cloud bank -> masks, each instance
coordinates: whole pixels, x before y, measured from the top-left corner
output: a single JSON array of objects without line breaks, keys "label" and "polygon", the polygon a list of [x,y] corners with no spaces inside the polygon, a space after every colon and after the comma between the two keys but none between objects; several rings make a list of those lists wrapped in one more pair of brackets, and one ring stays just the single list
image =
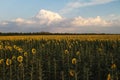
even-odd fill
[{"label": "cloud bank", "polygon": [[[9,21],[1,21],[0,24],[0,32],[38,32],[42,31],[51,32],[71,32],[76,33],[74,32],[81,33],[97,33],[95,32],[100,33],[119,33],[120,27],[120,20],[105,20],[99,16],[93,17],[85,18],[81,16],[76,17],[72,18],[66,18],[55,12],[54,12],[47,10],[46,10],[43,9],[39,11],[33,18],[27,19],[19,18]],[[95,0],[98,1],[100,0]]]}]

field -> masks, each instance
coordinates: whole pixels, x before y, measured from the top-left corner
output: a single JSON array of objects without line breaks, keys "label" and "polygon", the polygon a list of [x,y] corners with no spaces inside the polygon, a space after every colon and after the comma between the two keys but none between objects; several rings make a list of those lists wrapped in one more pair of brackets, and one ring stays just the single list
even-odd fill
[{"label": "field", "polygon": [[31,35],[25,36],[0,36],[0,80],[120,80],[120,35],[35,35],[29,36]]}]

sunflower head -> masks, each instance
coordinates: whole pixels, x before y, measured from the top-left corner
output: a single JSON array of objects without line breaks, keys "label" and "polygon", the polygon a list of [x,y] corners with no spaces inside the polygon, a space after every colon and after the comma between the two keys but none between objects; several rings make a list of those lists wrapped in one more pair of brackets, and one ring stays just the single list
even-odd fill
[{"label": "sunflower head", "polygon": [[65,50],[64,53],[67,54],[70,52],[67,50]]},{"label": "sunflower head", "polygon": [[24,56],[27,57],[28,55],[28,53],[26,52],[24,52]]},{"label": "sunflower head", "polygon": [[102,52],[102,48],[98,48],[98,51],[101,52]]},{"label": "sunflower head", "polygon": [[0,45],[0,49],[3,49],[3,45]]},{"label": "sunflower head", "polygon": [[18,62],[22,63],[23,61],[23,57],[22,56],[18,56],[17,59]]},{"label": "sunflower head", "polygon": [[77,50],[76,55],[80,55],[80,52],[78,51]]},{"label": "sunflower head", "polygon": [[0,64],[3,64],[4,60],[5,59],[0,59]]},{"label": "sunflower head", "polygon": [[21,54],[23,51],[23,49],[22,48],[18,48],[18,50]]},{"label": "sunflower head", "polygon": [[77,63],[77,59],[75,58],[72,59],[72,64],[76,64]]},{"label": "sunflower head", "polygon": [[13,55],[12,58],[12,60],[15,60],[16,58],[17,57]]},{"label": "sunflower head", "polygon": [[12,60],[11,59],[7,59],[6,62],[7,67],[8,66],[12,64]]},{"label": "sunflower head", "polygon": [[111,77],[110,72],[107,76],[107,80],[111,80]]},{"label": "sunflower head", "polygon": [[32,48],[32,54],[35,55],[36,53],[36,49],[34,48]]},{"label": "sunflower head", "polygon": [[116,69],[116,64],[112,64],[111,67],[111,69]]},{"label": "sunflower head", "polygon": [[70,76],[73,76],[71,77],[75,76],[75,71],[71,69],[69,72]]}]

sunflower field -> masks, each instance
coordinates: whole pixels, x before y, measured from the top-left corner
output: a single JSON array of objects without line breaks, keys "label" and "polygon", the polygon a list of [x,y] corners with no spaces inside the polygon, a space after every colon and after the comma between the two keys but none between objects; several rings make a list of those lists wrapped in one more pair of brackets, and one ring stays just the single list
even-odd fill
[{"label": "sunflower field", "polygon": [[0,36],[0,80],[120,80],[120,35],[86,35],[57,35],[42,35],[40,36]]}]

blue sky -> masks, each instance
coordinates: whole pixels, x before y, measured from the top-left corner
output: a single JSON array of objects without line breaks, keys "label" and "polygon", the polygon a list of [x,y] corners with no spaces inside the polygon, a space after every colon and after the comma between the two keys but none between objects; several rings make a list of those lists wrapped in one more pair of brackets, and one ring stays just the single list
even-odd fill
[{"label": "blue sky", "polygon": [[0,14],[1,12],[0,18],[5,20],[16,18],[18,17],[29,18],[35,15],[40,9],[44,9],[53,11],[57,12],[65,6],[70,0],[62,0],[64,1],[58,0],[51,0],[53,1],[49,0],[0,0]]},{"label": "blue sky", "polygon": [[[120,27],[120,0],[0,0],[0,32],[37,32],[41,31],[58,32],[75,32],[80,33],[78,32],[87,33],[93,32],[104,33],[119,33]],[[89,31],[88,29],[89,27]]]}]

